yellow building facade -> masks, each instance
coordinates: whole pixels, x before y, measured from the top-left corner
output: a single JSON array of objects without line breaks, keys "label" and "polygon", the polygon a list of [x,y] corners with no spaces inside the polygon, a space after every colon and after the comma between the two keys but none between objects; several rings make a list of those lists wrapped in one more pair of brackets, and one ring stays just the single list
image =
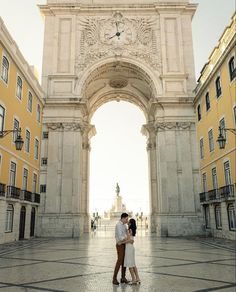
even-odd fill
[{"label": "yellow building facade", "polygon": [[[25,60],[0,17],[0,243],[7,242],[29,237],[34,236],[37,216],[37,209],[40,202],[39,188],[40,160],[40,148],[42,129],[43,93],[37,79],[34,75],[32,69]],[[16,150],[15,141],[19,133],[18,129],[21,129],[21,136],[24,142],[22,150]],[[8,131],[15,130],[15,132],[5,132]]]},{"label": "yellow building facade", "polygon": [[[235,66],[236,62],[235,54],[236,38],[236,15],[234,15],[229,26],[224,31],[217,45],[211,54],[208,61],[203,68],[200,76],[198,80],[198,84],[195,90],[196,96],[194,102],[196,113],[197,136],[200,160],[200,165],[202,188],[200,195],[200,200],[205,221],[206,232],[210,233],[214,236],[219,237],[226,237],[231,239],[235,239],[236,224],[235,207],[236,169],[236,70]],[[226,141],[224,149],[220,149],[218,139],[220,131]]]}]

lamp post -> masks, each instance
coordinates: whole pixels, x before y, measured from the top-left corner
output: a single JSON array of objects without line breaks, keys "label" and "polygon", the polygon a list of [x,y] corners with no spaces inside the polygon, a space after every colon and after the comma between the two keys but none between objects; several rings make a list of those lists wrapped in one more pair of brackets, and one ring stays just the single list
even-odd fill
[{"label": "lamp post", "polygon": [[15,142],[15,146],[17,151],[21,151],[23,146],[24,142],[21,136],[21,128],[17,129],[11,130],[0,131],[0,138],[2,138],[9,134],[10,133],[17,133],[17,137],[15,141],[13,142]]},{"label": "lamp post", "polygon": [[236,129],[230,128],[223,128],[219,127],[219,135],[217,141],[219,143],[219,147],[220,149],[224,149],[225,148],[226,140],[226,134],[225,136],[226,131],[230,131],[232,133],[236,135]]}]

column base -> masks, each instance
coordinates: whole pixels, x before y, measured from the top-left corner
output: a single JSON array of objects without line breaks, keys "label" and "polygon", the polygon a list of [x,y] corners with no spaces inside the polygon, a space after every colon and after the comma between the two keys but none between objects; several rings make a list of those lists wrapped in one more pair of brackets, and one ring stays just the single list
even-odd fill
[{"label": "column base", "polygon": [[193,215],[189,214],[154,214],[150,216],[151,228],[151,232],[157,234],[157,236],[164,237],[169,237],[190,236],[201,236],[205,235],[205,232],[202,217],[194,214]]},{"label": "column base", "polygon": [[88,233],[90,229],[89,214],[38,214],[37,227],[36,232],[36,236],[41,237],[60,237],[71,238],[80,237],[84,233]]}]

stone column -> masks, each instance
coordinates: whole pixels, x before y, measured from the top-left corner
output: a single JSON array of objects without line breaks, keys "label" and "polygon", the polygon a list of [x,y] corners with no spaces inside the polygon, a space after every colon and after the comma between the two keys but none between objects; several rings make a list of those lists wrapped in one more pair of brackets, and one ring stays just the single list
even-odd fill
[{"label": "stone column", "polygon": [[158,197],[159,191],[158,193],[157,174],[157,167],[156,146],[156,131],[153,123],[150,123],[142,126],[142,132],[146,137],[147,135],[147,149],[148,157],[149,179],[149,193],[150,215],[150,223],[151,229],[150,227],[151,232],[156,232],[156,222],[155,222],[158,211]]}]

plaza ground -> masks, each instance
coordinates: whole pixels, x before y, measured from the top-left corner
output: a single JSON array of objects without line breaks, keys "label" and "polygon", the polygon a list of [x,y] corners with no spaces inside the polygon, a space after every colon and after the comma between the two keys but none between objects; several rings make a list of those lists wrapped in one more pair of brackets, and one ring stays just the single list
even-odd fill
[{"label": "plaza ground", "polygon": [[[115,242],[111,232],[97,232],[75,239],[36,239],[14,243],[0,245],[0,291],[76,291],[81,292],[86,291],[109,292],[131,291],[148,292],[221,291],[232,292],[236,291],[235,277],[236,273],[235,265],[236,261],[235,257],[234,242],[217,239],[205,238],[159,238],[149,235],[144,232],[136,237],[135,244],[137,265],[140,271],[141,285],[133,286],[122,284],[117,287],[111,284],[113,271],[116,258]],[[130,278],[129,273],[126,278]]]}]

